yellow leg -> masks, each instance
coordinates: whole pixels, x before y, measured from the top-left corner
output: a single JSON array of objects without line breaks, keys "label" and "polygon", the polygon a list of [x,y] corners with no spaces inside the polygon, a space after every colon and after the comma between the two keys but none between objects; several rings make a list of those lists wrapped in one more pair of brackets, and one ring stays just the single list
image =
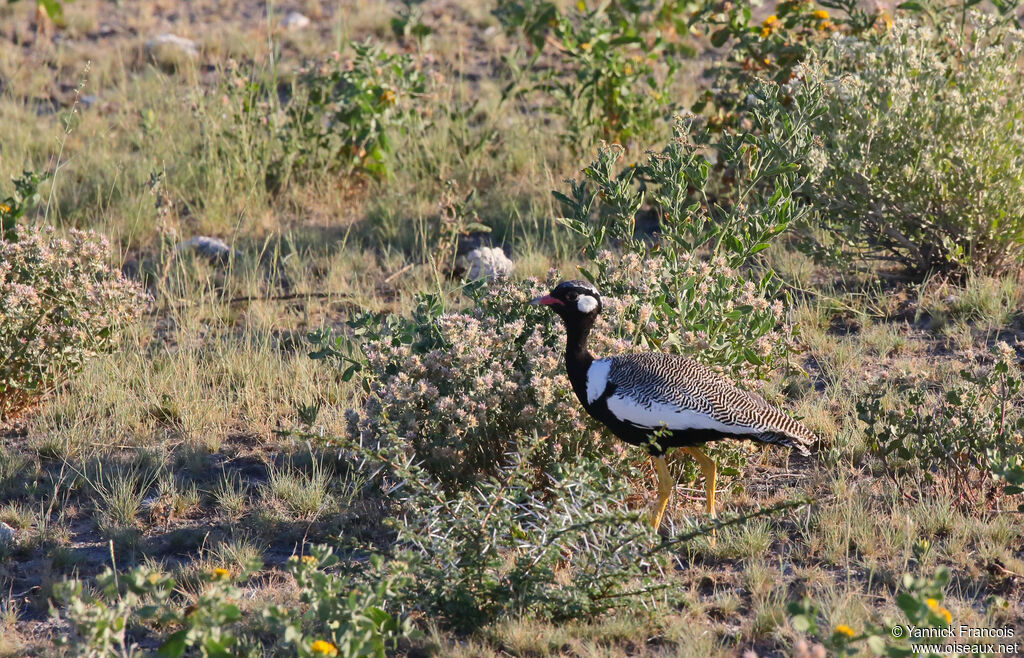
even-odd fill
[{"label": "yellow leg", "polygon": [[705,478],[706,506],[706,510],[711,519],[716,519],[715,504],[715,497],[717,473],[717,468],[715,462],[699,449],[694,447],[684,447],[683,450],[697,461]]},{"label": "yellow leg", "polygon": [[652,461],[658,476],[658,497],[652,519],[652,524],[655,530],[658,530],[668,502],[671,493],[674,488],[675,483],[669,472],[664,455],[661,455],[656,457],[652,456]]}]

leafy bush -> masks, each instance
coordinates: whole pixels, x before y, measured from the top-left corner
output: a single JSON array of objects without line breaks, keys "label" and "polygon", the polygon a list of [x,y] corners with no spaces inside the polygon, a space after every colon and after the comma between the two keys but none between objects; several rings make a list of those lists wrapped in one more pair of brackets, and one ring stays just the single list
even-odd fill
[{"label": "leafy bush", "polygon": [[[590,144],[594,136],[617,142],[651,136],[659,119],[669,117],[674,109],[669,90],[678,65],[674,55],[683,48],[674,37],[676,30],[685,35],[685,24],[679,19],[688,2],[614,3],[593,3],[590,9],[584,1],[563,12],[556,3],[543,0],[502,0],[494,11],[508,32],[521,32],[533,49],[533,54],[526,66],[525,77],[527,82],[517,93],[539,92],[550,97],[550,102],[542,105],[548,112],[565,117],[567,131],[564,137],[568,143],[577,147]],[[555,65],[538,67],[537,63],[549,42],[553,44]],[[507,62],[518,68],[512,58]]]},{"label": "leafy bush", "polygon": [[[894,658],[906,658],[923,654],[914,653],[910,647],[912,640],[909,629],[948,629],[952,622],[952,615],[948,609],[941,605],[951,574],[946,568],[939,568],[932,578],[918,577],[908,573],[903,576],[903,591],[896,596],[896,603],[904,615],[904,620],[896,621],[887,620],[882,624],[870,623],[862,629],[857,629],[845,624],[838,624],[832,629],[819,629],[819,612],[817,607],[809,598],[789,605],[794,628],[816,638],[833,655],[843,658],[859,653],[865,644],[873,655]],[[936,654],[927,654],[931,658]]]},{"label": "leafy bush", "polygon": [[[745,99],[749,89],[762,79],[769,79],[781,85],[788,82],[816,45],[838,31],[855,34],[863,34],[881,21],[884,13],[864,11],[855,0],[826,0],[816,4],[811,0],[785,0],[776,3],[772,13],[760,21],[753,20],[750,3],[724,3],[719,0],[704,0],[689,20],[693,29],[708,33],[711,44],[717,48],[729,43],[722,59],[711,64],[705,73],[713,81],[693,105],[693,112],[710,111],[710,123],[714,128],[734,129],[742,127],[746,116]],[[829,9],[838,10],[834,15]]]},{"label": "leafy bush", "polygon": [[289,558],[288,568],[300,589],[300,600],[303,605],[299,610],[273,606],[264,612],[284,644],[293,647],[299,656],[372,656],[383,658],[389,650],[393,651],[401,638],[411,639],[419,636],[408,618],[401,620],[387,609],[408,584],[410,577],[404,573],[382,574],[382,557],[371,556],[369,572],[376,576],[370,584],[364,586],[330,571],[340,562],[331,549],[324,546],[313,546],[309,555]]},{"label": "leafy bush", "polygon": [[427,90],[427,78],[409,55],[387,53],[378,45],[369,41],[351,45],[352,57],[345,60],[337,53],[323,60],[313,62],[299,71],[285,92],[287,101],[278,101],[278,91],[260,78],[256,71],[244,72],[235,65],[231,65],[223,99],[228,106],[228,119],[222,130],[227,143],[253,157],[253,164],[263,169],[268,188],[275,191],[293,179],[304,181],[317,174],[342,174],[364,173],[379,177],[389,174],[388,155],[393,132],[414,125],[423,115],[416,102]]},{"label": "leafy bush", "polygon": [[1024,43],[1022,31],[986,14],[967,13],[967,29],[959,34],[942,33],[913,19],[898,19],[890,32],[879,38],[837,37],[822,45],[818,59],[835,86],[816,129],[822,141],[823,170],[812,191],[826,237],[813,244],[820,254],[849,255],[893,260],[918,273],[967,267],[995,273],[1017,266],[1024,251],[1024,212],[1018,202],[1024,193],[1024,80],[1020,75]]},{"label": "leafy bush", "polygon": [[[820,92],[814,85],[795,82],[786,89],[793,97],[787,110],[776,99],[780,88],[765,83],[750,97],[753,130],[740,134],[724,134],[714,143],[708,130],[696,118],[678,122],[671,144],[635,167],[617,168],[621,149],[606,147],[584,171],[584,181],[572,181],[570,194],[554,193],[568,213],[563,222],[585,239],[586,254],[593,259],[594,270],[582,270],[604,294],[624,303],[618,317],[630,343],[689,353],[698,360],[740,376],[760,375],[787,362],[793,348],[793,328],[785,323],[780,281],[756,257],[795,220],[808,211],[797,195],[803,184],[797,170],[810,145],[809,123],[814,119]],[[647,201],[659,220],[651,244],[636,229],[636,217]],[[730,183],[716,189],[711,175]],[[615,256],[608,249],[620,249],[622,256]]]},{"label": "leafy bush", "polygon": [[37,199],[38,195],[37,190],[41,179],[38,174],[30,171],[24,171],[21,177],[12,178],[14,185],[14,193],[0,201],[0,240],[16,241],[16,228],[18,220],[24,215],[29,205]]},{"label": "leafy bush", "polygon": [[[188,655],[219,657],[263,654],[253,639],[242,636],[243,615],[238,603],[244,595],[237,583],[250,575],[257,565],[245,565],[240,574],[217,567],[204,576],[201,594],[188,606],[174,596],[176,582],[162,572],[141,566],[119,575],[109,568],[97,577],[95,593],[86,592],[80,580],[63,581],[54,586],[55,599],[63,606],[50,608],[55,621],[67,623],[70,629],[60,640],[76,656],[134,655],[139,647],[135,640],[147,635],[161,644],[157,655],[172,658]],[[268,606],[261,614],[275,634],[266,647],[299,656],[383,657],[400,639],[418,636],[407,620],[401,621],[385,608],[403,582],[401,576],[385,576],[371,586],[361,585],[330,570],[339,562],[328,547],[313,546],[309,555],[291,558],[286,565],[298,588],[300,603],[297,607]]]},{"label": "leafy bush", "polygon": [[925,486],[918,485],[921,494],[932,488],[938,488],[965,507],[983,504],[998,496],[1001,484],[991,475],[1002,474],[1010,484],[1005,493],[1019,493],[1014,478],[1019,471],[1024,450],[1024,416],[1021,412],[1021,374],[1013,349],[1001,342],[993,350],[995,361],[991,367],[977,372],[963,370],[960,374],[961,381],[944,391],[932,392],[914,382],[903,382],[896,388],[900,400],[894,410],[884,404],[885,393],[877,393],[858,402],[857,408],[860,419],[867,424],[865,435],[872,451],[882,459],[889,474],[900,489],[922,482]]},{"label": "leafy bush", "polygon": [[8,238],[0,239],[0,419],[20,411],[81,367],[90,357],[113,349],[118,330],[138,319],[146,307],[148,298],[138,285],[125,279],[121,273],[108,265],[109,244],[105,238],[92,232],[71,231],[68,239],[57,237],[52,229],[14,228]]}]

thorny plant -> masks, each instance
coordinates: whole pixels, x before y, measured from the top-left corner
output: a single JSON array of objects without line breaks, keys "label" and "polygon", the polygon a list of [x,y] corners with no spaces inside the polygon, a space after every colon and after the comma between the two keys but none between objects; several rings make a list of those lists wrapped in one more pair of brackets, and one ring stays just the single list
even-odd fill
[{"label": "thorny plant", "polygon": [[[1022,377],[1014,350],[1001,341],[993,349],[994,364],[976,372],[969,369],[960,372],[960,382],[943,391],[931,392],[920,383],[902,382],[896,389],[895,409],[884,403],[888,393],[877,393],[857,402],[859,418],[867,425],[865,432],[870,448],[883,462],[886,472],[900,490],[920,498],[937,489],[966,509],[999,501],[1002,494],[1017,494],[1022,491],[1015,483],[1015,474],[1020,472],[1024,450],[1024,416],[1021,405]],[[1000,492],[1003,486],[993,475],[1002,475],[1010,485]]]},{"label": "thorny plant", "polygon": [[[754,518],[776,515],[807,503],[796,499],[687,530],[672,538],[662,539],[650,528],[645,511],[631,509],[628,481],[639,476],[626,459],[601,459],[588,454],[538,472],[536,453],[547,453],[547,440],[536,436],[521,441],[515,452],[508,454],[491,476],[480,478],[472,485],[454,489],[416,463],[416,456],[396,437],[383,449],[372,449],[344,437],[304,435],[335,447],[362,468],[374,470],[392,518],[387,523],[396,531],[384,572],[416,574],[399,597],[405,607],[464,633],[500,619],[526,614],[554,621],[591,618],[609,610],[640,610],[664,604],[669,587],[663,580],[668,558],[684,543],[710,535],[713,529],[740,525]],[[366,574],[361,562],[351,570]]]}]

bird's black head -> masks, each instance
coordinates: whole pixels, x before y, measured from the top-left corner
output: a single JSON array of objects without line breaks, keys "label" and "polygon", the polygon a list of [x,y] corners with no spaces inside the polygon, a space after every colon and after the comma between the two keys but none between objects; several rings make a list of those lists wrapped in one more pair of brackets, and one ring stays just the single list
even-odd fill
[{"label": "bird's black head", "polygon": [[586,319],[592,322],[600,314],[602,307],[600,295],[595,287],[586,281],[578,280],[564,281],[557,286],[547,295],[536,298],[530,303],[548,306],[568,323],[577,323]]}]

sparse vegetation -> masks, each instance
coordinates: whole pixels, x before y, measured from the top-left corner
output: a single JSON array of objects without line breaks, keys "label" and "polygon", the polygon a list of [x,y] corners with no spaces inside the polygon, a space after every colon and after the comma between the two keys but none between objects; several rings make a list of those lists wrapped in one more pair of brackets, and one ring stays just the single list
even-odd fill
[{"label": "sparse vegetation", "polygon": [[[1021,397],[1024,301],[1020,261],[1020,33],[1012,1],[933,0],[876,7],[848,0],[729,3],[716,0],[474,3],[459,0],[273,4],[198,0],[171,14],[157,1],[6,3],[0,17],[0,247],[0,656],[738,656],[909,655],[911,638],[893,638],[892,628],[1005,628],[1024,638],[1024,408]],[[720,515],[712,535],[691,460],[668,461],[679,482],[659,535],[646,524],[655,478],[644,453],[612,440],[580,410],[562,370],[563,327],[526,302],[562,278],[590,278],[605,294],[592,348],[603,355],[648,348],[690,354],[784,407],[821,437],[812,458],[735,441],[718,448]],[[500,248],[516,263],[510,279],[465,281],[458,258],[477,245]],[[145,44],[162,32],[193,42],[162,61]],[[224,240],[230,252],[212,258],[184,243],[200,234]]]}]

